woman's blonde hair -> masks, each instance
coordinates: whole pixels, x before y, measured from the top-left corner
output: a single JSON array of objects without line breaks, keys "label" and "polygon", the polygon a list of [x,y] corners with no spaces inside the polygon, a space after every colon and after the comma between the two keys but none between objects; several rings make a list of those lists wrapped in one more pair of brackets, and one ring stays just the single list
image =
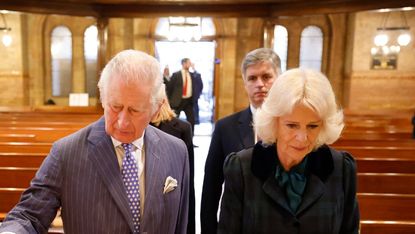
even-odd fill
[{"label": "woman's blonde hair", "polygon": [[155,115],[151,121],[152,124],[156,126],[159,126],[161,122],[168,121],[169,121],[176,116],[175,112],[171,109],[168,99],[166,95],[165,89],[165,85],[163,83],[162,86],[160,89],[158,94],[156,95],[159,96],[161,99],[162,97],[163,102],[160,108],[158,113]]},{"label": "woman's blonde hair", "polygon": [[323,122],[322,129],[317,139],[316,148],[324,144],[330,144],[338,139],[344,126],[342,110],[338,110],[333,90],[329,81],[321,72],[310,70],[297,68],[285,72],[275,80],[269,92],[267,97],[262,105],[257,111],[254,117],[254,127],[256,132],[265,145],[273,144],[277,141],[276,136],[277,128],[276,121],[278,117],[291,113],[296,104],[302,104],[311,108],[317,113]]}]

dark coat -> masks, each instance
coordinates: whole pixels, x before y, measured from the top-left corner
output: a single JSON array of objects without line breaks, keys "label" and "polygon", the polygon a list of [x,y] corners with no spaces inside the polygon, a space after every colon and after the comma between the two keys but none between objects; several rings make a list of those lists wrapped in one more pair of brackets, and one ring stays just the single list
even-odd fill
[{"label": "dark coat", "polygon": [[217,122],[213,133],[205,166],[205,172],[202,195],[201,206],[201,234],[212,234],[216,233],[217,225],[217,214],[220,197],[222,193],[222,185],[224,180],[223,171],[223,164],[226,156],[232,152],[236,152],[254,145],[254,135],[252,127],[252,114],[249,106],[247,109],[224,118]]},{"label": "dark coat", "polygon": [[359,225],[359,212],[356,194],[356,167],[354,159],[348,153],[337,151],[327,146],[322,146],[316,151],[309,154],[305,174],[307,178],[307,183],[300,206],[296,212],[292,212],[287,202],[284,190],[280,187],[274,176],[277,163],[277,157],[275,145],[264,148],[259,142],[256,146],[228,156],[224,165],[225,183],[225,190],[222,199],[220,219],[217,233],[245,233],[249,234],[264,233],[282,233],[287,234],[296,233],[319,234],[358,233]]},{"label": "dark coat", "polygon": [[173,117],[171,121],[167,121],[161,122],[159,126],[154,126],[156,127],[164,132],[183,140],[187,147],[189,158],[190,177],[189,180],[190,187],[189,192],[189,219],[187,231],[188,234],[195,234],[195,202],[194,179],[194,151],[192,137],[192,132],[191,125],[186,121]]}]

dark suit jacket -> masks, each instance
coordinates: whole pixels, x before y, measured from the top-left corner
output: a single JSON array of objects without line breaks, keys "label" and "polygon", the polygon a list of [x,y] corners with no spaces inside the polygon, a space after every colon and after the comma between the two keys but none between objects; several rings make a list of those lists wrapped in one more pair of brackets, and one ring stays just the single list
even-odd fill
[{"label": "dark suit jacket", "polygon": [[198,124],[200,123],[199,113],[199,109],[198,100],[199,99],[203,89],[203,81],[202,81],[200,73],[197,72],[197,71],[193,71],[195,72],[191,73],[192,79],[192,94],[193,108],[195,123]]},{"label": "dark suit jacket", "polygon": [[195,234],[195,203],[194,180],[194,151],[192,137],[192,129],[190,124],[186,121],[173,117],[171,121],[167,121],[161,122],[157,128],[184,141],[187,147],[188,152],[189,156],[190,173],[189,184],[190,182],[189,199],[189,220],[187,234]]},{"label": "dark suit jacket", "polygon": [[183,80],[181,70],[172,74],[170,80],[167,85],[167,96],[172,109],[176,109],[179,106],[182,99],[183,91]]},{"label": "dark suit jacket", "polygon": [[211,143],[206,161],[201,204],[201,234],[209,234],[216,233],[217,225],[217,214],[220,197],[222,193],[222,185],[224,180],[223,171],[223,164],[226,156],[232,152],[236,152],[254,145],[254,135],[252,127],[252,114],[249,107],[247,109],[224,118],[220,120],[216,123],[214,131],[212,135]]},{"label": "dark suit jacket", "polygon": [[[173,109],[177,108],[179,106],[182,99],[183,89],[183,79],[181,70],[172,74],[170,80],[167,84],[166,88],[167,92],[167,96],[170,104]],[[192,98],[193,102],[198,100],[202,91],[203,87],[203,83],[201,79],[201,77],[199,73],[189,73],[191,78],[192,86]]]},{"label": "dark suit jacket", "polygon": [[[114,147],[110,137],[105,131],[104,117],[77,132],[54,143],[50,153],[44,161],[28,189],[23,194],[20,201],[8,215],[0,228],[0,232],[8,230],[17,233],[46,233],[50,224],[55,217],[57,209],[62,205],[62,215],[65,234],[108,233],[132,233],[133,228],[132,215],[130,209]],[[151,126],[147,126],[144,137],[145,157],[145,205],[140,227],[141,233],[186,233],[188,204],[189,172],[186,146],[182,141]],[[178,184],[176,189],[163,195],[164,184],[168,176],[175,178]]]},{"label": "dark suit jacket", "polygon": [[203,82],[201,78],[201,74],[195,71],[196,72],[190,73],[192,78],[192,99],[194,104],[197,104],[197,102],[202,92],[203,88]]},{"label": "dark suit jacket", "polygon": [[356,167],[353,159],[347,152],[340,152],[326,146],[322,146],[316,151],[309,154],[305,172],[307,179],[306,187],[298,210],[294,212],[290,209],[283,189],[279,186],[275,176],[275,172],[278,161],[275,145],[263,147],[259,142],[255,147],[232,154],[226,160],[224,165],[225,183],[225,190],[222,199],[220,218],[218,229],[218,233],[245,233],[249,234],[264,233],[279,233],[290,234],[294,233],[321,234],[335,234],[342,233],[347,234],[358,233],[359,223],[359,213],[356,195]]}]

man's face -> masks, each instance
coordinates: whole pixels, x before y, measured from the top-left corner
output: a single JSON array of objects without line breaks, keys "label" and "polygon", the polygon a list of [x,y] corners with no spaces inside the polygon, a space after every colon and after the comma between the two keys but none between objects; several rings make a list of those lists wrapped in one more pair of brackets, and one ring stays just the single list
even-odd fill
[{"label": "man's face", "polygon": [[189,69],[191,66],[191,62],[192,61],[188,60],[182,64],[183,69],[188,70],[189,70]]},{"label": "man's face", "polygon": [[151,93],[150,85],[138,84],[131,82],[127,84],[127,83],[121,80],[113,76],[108,85],[108,88],[104,106],[105,124],[106,133],[123,143],[130,143],[143,135],[144,130],[148,125],[152,116],[152,106],[150,101]]},{"label": "man's face", "polygon": [[254,64],[248,67],[247,68],[245,74],[244,85],[248,95],[251,104],[256,108],[261,106],[267,94],[275,79],[277,78],[278,74],[273,70],[272,65],[268,62],[262,62],[260,63]]}]

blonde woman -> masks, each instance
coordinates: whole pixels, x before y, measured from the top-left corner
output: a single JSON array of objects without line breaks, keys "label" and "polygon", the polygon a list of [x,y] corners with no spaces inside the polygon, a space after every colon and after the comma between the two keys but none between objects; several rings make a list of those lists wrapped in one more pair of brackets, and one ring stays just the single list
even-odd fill
[{"label": "blonde woman", "polygon": [[225,188],[222,200],[218,233],[319,233],[358,233],[359,221],[359,211],[356,196],[356,163],[350,154],[333,149],[327,145],[337,140],[343,128],[343,113],[337,107],[333,90],[327,78],[319,72],[310,70],[294,69],[284,73],[275,80],[263,104],[254,117],[254,128],[261,141],[251,148],[229,155],[224,163]]},{"label": "blonde woman", "polygon": [[187,230],[187,234],[195,233],[195,204],[194,181],[194,152],[192,138],[192,129],[190,123],[181,119],[177,118],[175,112],[171,108],[167,99],[164,87],[161,87],[159,95],[163,97],[163,102],[158,113],[151,120],[150,124],[159,129],[184,141],[187,147],[189,158],[189,167],[190,171],[189,184],[190,184],[189,191],[189,210]]}]

